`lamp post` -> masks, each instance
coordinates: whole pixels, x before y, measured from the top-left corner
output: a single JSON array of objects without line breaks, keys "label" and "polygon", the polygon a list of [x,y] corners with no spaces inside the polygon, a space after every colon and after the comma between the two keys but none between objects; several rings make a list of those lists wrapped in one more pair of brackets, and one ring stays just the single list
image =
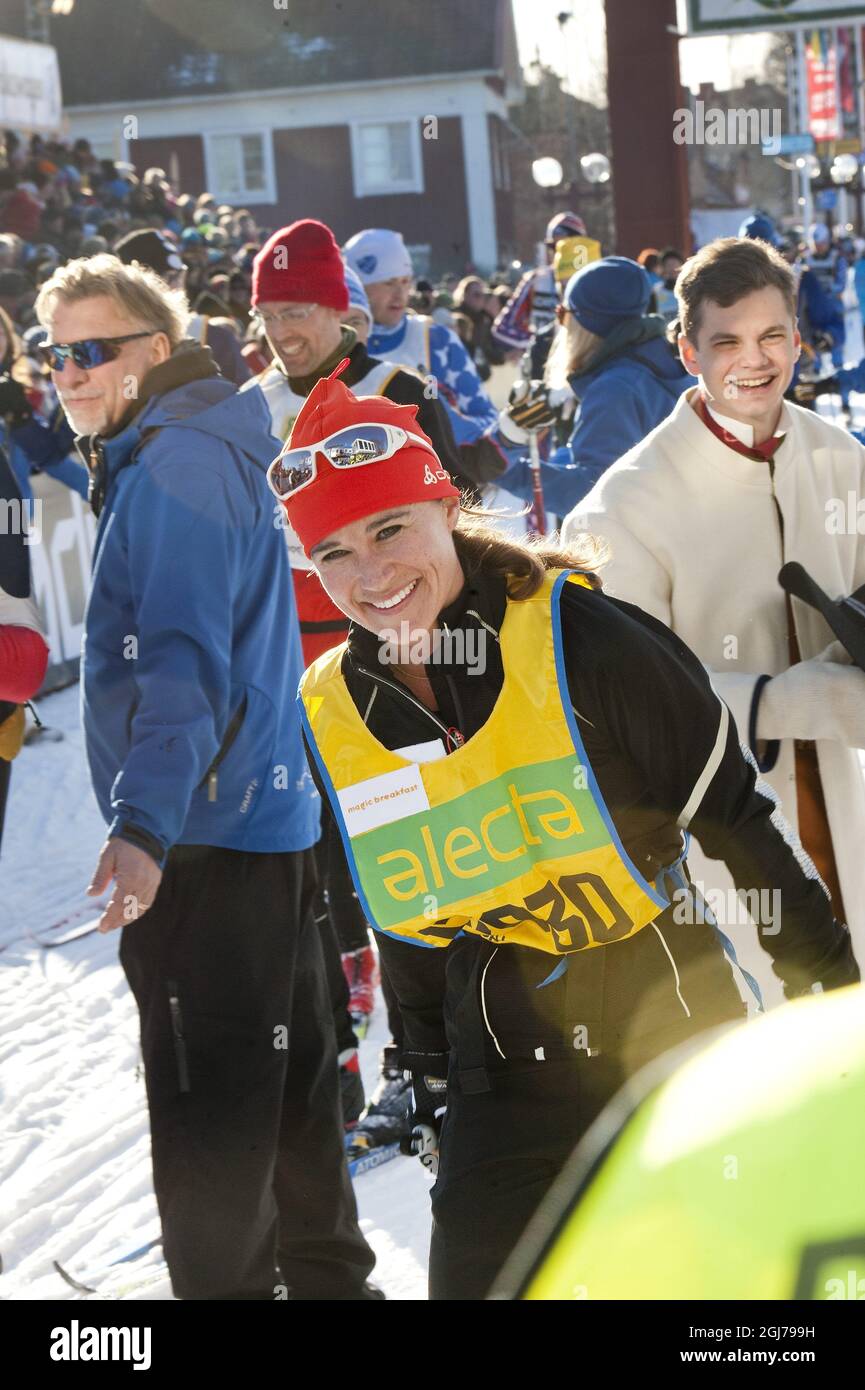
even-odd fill
[{"label": "lamp post", "polygon": [[602,153],[596,152],[583,156],[580,160],[580,166],[583,176],[592,184],[603,184],[609,181],[611,176],[611,167],[609,159]]},{"label": "lamp post", "polygon": [[862,221],[860,165],[857,156],[851,153],[843,153],[836,156],[829,170],[829,179],[841,192],[844,198],[843,213],[843,222],[847,222],[846,196],[848,191],[853,191],[856,184],[860,184],[860,188],[855,188],[855,210],[857,235],[862,235]]},{"label": "lamp post", "polygon": [[[558,159],[548,156],[543,156],[534,160],[531,167],[532,177],[537,186],[549,192],[547,221],[554,210],[555,199],[552,195],[554,189],[560,187],[563,181],[563,168]],[[536,262],[539,266],[544,264],[544,259],[539,245],[536,249]]]}]

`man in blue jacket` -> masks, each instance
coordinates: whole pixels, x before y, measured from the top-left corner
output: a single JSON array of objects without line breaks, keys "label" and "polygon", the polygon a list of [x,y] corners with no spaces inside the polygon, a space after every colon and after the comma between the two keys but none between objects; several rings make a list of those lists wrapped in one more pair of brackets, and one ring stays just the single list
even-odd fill
[{"label": "man in blue jacket", "polygon": [[162,1221],[164,1249],[175,1293],[182,1299],[362,1299],[374,1294],[364,1282],[374,1260],[360,1232],[343,1154],[335,1050],[319,940],[311,912],[319,805],[305,763],[294,697],[302,667],[286,547],[268,495],[264,472],[278,450],[261,392],[244,393],[219,377],[209,351],[184,338],[188,311],[185,297],[147,270],[106,255],[68,262],[43,286],[36,311],[47,328],[54,381],[90,472],[90,501],[99,521],[81,667],[84,728],[94,792],[109,829],[89,891],[115,890],[100,920],[103,932],[124,926],[119,956],[138,1003],[152,1137],[154,1183]]}]

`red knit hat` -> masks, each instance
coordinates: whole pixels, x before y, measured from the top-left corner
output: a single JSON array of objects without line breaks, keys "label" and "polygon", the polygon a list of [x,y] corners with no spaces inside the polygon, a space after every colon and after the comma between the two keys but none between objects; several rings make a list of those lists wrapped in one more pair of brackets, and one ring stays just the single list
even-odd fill
[{"label": "red knit hat", "polygon": [[253,264],[251,303],[255,306],[262,302],[294,302],[319,304],[341,311],[348,310],[349,299],[340,251],[332,232],[324,223],[305,218],[275,232],[256,255]]},{"label": "red knit hat", "polygon": [[423,441],[428,447],[410,440],[388,459],[349,469],[334,469],[323,453],[317,453],[315,480],[284,500],[285,511],[308,557],[314,545],[345,525],[390,508],[450,496],[459,497],[459,493],[434,451],[430,439],[416,421],[417,405],[399,405],[381,396],[357,397],[337,378],[349,362],[346,357],[329,377],[320,379],[312,389],[294,423],[288,448],[313,446],[345,426],[376,423],[394,425]]}]

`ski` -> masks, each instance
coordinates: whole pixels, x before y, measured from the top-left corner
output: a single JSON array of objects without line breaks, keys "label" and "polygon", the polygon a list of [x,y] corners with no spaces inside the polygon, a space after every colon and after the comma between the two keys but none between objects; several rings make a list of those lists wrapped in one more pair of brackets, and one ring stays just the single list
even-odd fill
[{"label": "ski", "polygon": [[109,1268],[120,1264],[132,1262],[158,1245],[162,1244],[162,1236],[161,1234],[142,1245],[110,1262]]},{"label": "ski", "polygon": [[31,931],[27,934],[43,949],[49,949],[66,945],[95,933],[99,929],[95,920],[49,936],[43,932]]},{"label": "ski", "polygon": [[[94,933],[97,929],[97,921],[108,901],[92,900],[46,927],[28,929],[26,935],[42,948],[50,948],[64,945]],[[90,918],[86,922],[82,922],[81,918]]]},{"label": "ski", "polygon": [[89,1295],[95,1295],[100,1293],[98,1289],[79,1280],[69,1273],[58,1261],[54,1260],[52,1263],[54,1269],[70,1287],[79,1292]]},{"label": "ski", "polygon": [[[104,908],[107,901],[91,900],[88,904],[79,908],[45,927],[30,928],[0,945],[0,953],[17,942],[29,938],[41,946],[60,945],[84,935],[95,929],[93,923]],[[79,930],[76,925],[89,914],[95,914],[83,929]],[[56,936],[63,928],[67,929],[62,936]]]},{"label": "ski", "polygon": [[42,934],[52,933],[78,922],[84,917],[91,913],[97,916],[101,913],[107,902],[107,898],[102,900],[90,898],[87,903],[68,913],[63,917],[45,927],[39,929]]},{"label": "ski", "polygon": [[114,1301],[123,1299],[143,1289],[164,1281],[168,1278],[167,1267],[163,1264],[159,1269],[117,1285],[104,1287],[100,1284],[89,1283],[75,1277],[57,1261],[52,1261],[53,1267],[65,1282],[77,1292],[87,1297],[96,1297],[105,1301]]},{"label": "ski", "polygon": [[368,1151],[348,1160],[348,1167],[351,1178],[356,1178],[400,1155],[400,1146],[398,1142],[373,1147]]},{"label": "ski", "polygon": [[[57,1261],[52,1262],[55,1269],[69,1286],[84,1294],[106,1297],[116,1296],[117,1291],[112,1290],[110,1294],[104,1294],[99,1286],[99,1281],[108,1276],[108,1272],[121,1265],[132,1263],[162,1243],[162,1233],[155,1237],[110,1261],[107,1265],[105,1272],[84,1276],[80,1279],[71,1274],[64,1266]],[[159,1278],[164,1277],[166,1271],[164,1263],[158,1273]]]}]

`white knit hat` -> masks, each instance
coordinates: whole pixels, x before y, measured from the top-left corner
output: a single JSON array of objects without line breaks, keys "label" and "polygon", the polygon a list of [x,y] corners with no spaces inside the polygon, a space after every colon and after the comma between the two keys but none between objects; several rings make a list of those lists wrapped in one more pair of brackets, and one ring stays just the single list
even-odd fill
[{"label": "white knit hat", "polygon": [[409,253],[400,234],[388,229],[366,229],[356,234],[348,240],[343,248],[343,254],[347,264],[356,272],[364,285],[406,276],[413,276],[413,269]]}]

